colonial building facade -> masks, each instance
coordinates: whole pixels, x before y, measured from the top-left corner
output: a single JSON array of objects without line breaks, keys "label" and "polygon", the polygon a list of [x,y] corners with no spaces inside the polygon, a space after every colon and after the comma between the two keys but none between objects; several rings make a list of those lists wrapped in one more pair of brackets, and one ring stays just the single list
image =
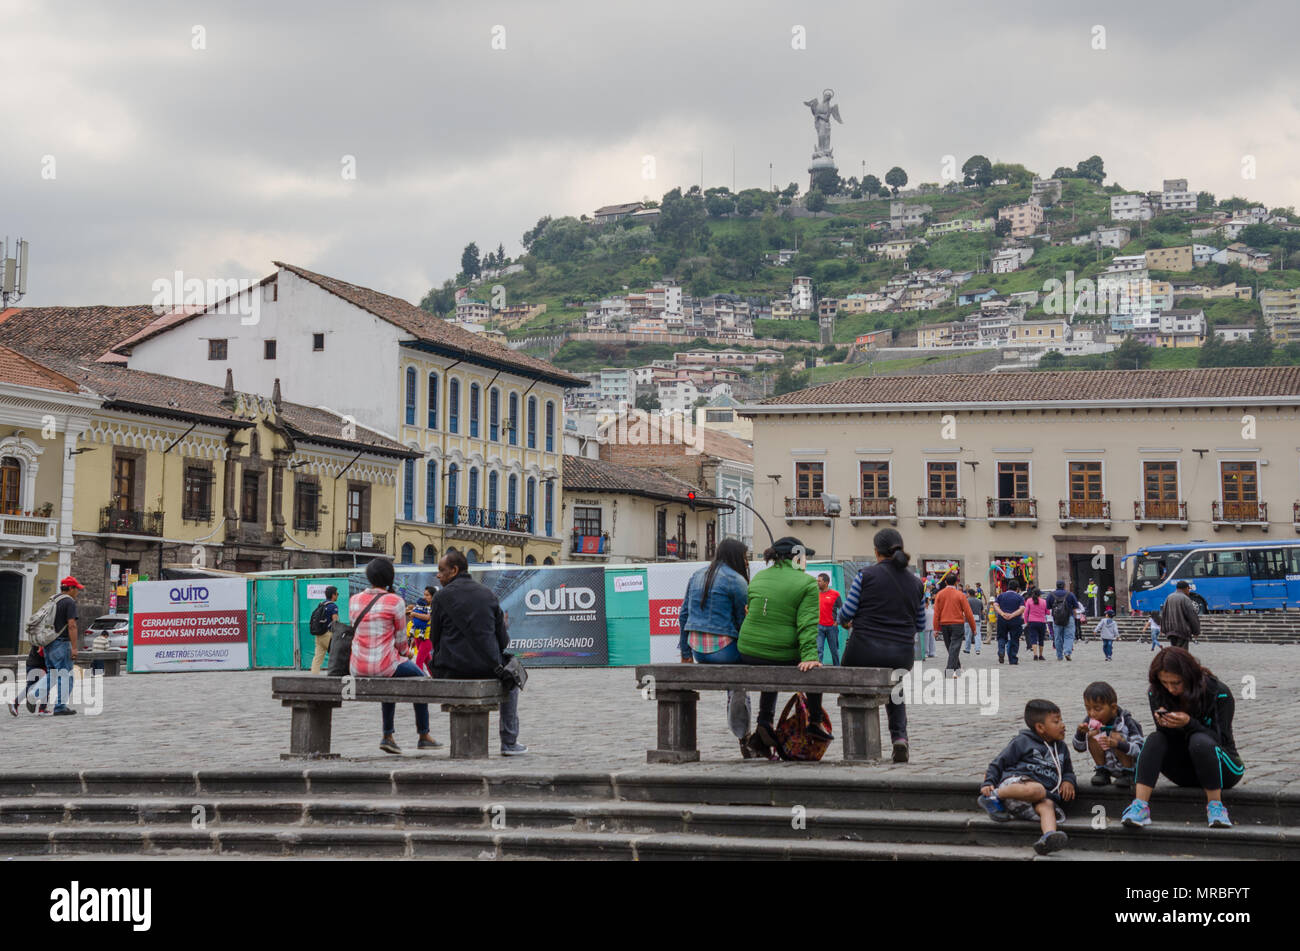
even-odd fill
[{"label": "colonial building facade", "polygon": [[[870,559],[872,537],[879,526],[896,525],[923,571],[957,563],[964,579],[997,590],[1006,578],[1017,577],[1048,588],[1064,578],[1081,591],[1090,580],[1115,588],[1121,610],[1129,603],[1122,555],[1144,545],[1217,538],[1268,539],[1300,531],[1300,367],[1132,371],[1040,372],[977,376],[880,377],[846,380],[779,396],[741,410],[755,419],[756,507],[824,555],[839,558]],[[838,496],[843,510],[832,526],[822,494]]]}]

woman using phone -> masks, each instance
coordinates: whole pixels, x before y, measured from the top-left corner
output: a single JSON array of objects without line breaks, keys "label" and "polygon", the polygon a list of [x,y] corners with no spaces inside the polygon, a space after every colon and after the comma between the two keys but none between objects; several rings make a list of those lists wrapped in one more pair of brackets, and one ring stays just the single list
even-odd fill
[{"label": "woman using phone", "polygon": [[1121,818],[1126,827],[1142,827],[1150,824],[1149,801],[1159,774],[1181,787],[1202,787],[1207,797],[1207,822],[1212,829],[1232,826],[1222,800],[1222,791],[1240,782],[1245,768],[1235,746],[1232,730],[1235,703],[1230,689],[1183,648],[1169,647],[1157,654],[1150,667],[1148,696],[1157,731],[1146,738],[1135,767],[1136,796]]}]

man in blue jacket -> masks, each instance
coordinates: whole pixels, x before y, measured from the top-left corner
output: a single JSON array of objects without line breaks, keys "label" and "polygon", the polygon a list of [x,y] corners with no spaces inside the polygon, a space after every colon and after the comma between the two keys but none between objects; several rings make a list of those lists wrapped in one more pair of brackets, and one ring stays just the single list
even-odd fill
[{"label": "man in blue jacket", "polygon": [[1079,605],[1075,596],[1066,589],[1066,581],[1058,580],[1056,589],[1046,596],[1047,606],[1052,633],[1053,642],[1058,662],[1063,658],[1070,662],[1076,633],[1074,615]]}]

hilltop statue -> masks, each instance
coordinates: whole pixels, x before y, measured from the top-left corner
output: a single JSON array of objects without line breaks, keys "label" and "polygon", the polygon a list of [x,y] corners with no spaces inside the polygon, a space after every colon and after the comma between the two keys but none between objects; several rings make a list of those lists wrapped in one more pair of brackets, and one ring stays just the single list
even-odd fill
[{"label": "hilltop statue", "polygon": [[824,167],[833,167],[833,156],[830,144],[830,119],[832,115],[836,121],[842,124],[837,104],[831,106],[830,101],[834,95],[833,89],[824,89],[820,102],[815,98],[804,102],[810,109],[813,115],[818,139],[817,147],[812,156],[815,164],[820,159],[830,160]]}]

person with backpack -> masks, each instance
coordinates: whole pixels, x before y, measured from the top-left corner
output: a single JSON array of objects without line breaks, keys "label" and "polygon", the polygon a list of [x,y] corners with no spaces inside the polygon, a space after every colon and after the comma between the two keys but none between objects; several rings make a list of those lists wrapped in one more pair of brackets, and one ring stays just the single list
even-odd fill
[{"label": "person with backpack", "polygon": [[331,585],[325,588],[325,598],[313,611],[309,621],[309,631],[315,642],[315,646],[311,669],[311,674],[319,674],[331,642],[331,626],[338,616],[337,602],[339,593],[337,587]]},{"label": "person with backpack", "polygon": [[1075,638],[1075,611],[1079,608],[1079,603],[1073,594],[1067,590],[1065,580],[1058,580],[1056,589],[1047,595],[1047,608],[1051,618],[1053,643],[1058,661],[1064,659],[1070,662]]},{"label": "person with backpack", "polygon": [[76,658],[78,633],[77,593],[85,588],[74,576],[67,576],[60,583],[60,593],[51,598],[27,623],[27,633],[29,641],[43,650],[47,671],[43,684],[44,689],[36,692],[48,699],[51,693],[50,680],[55,680],[53,715],[72,715],[77,712],[66,704],[64,698],[71,695],[72,669]]}]

